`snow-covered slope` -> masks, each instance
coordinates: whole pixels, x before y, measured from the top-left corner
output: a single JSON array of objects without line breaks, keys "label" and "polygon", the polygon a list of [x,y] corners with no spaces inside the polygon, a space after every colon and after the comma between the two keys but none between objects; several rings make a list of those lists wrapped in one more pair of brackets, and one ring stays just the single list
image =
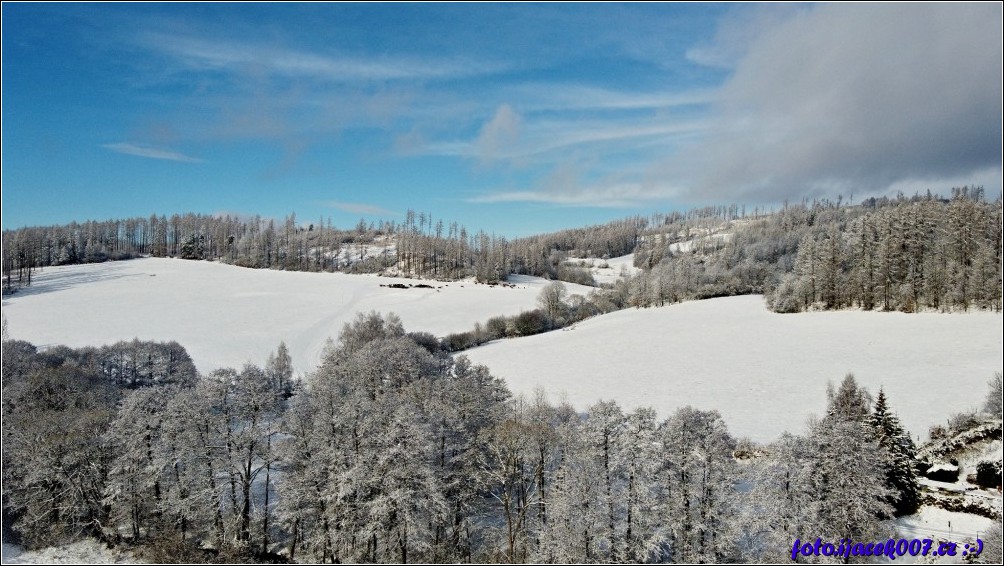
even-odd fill
[{"label": "snow-covered slope", "polygon": [[[31,341],[37,345],[64,344],[75,347],[106,344],[135,338],[164,341],[175,340],[185,346],[201,372],[224,366],[239,367],[249,361],[262,364],[282,339],[288,344],[296,372],[308,372],[317,365],[326,337],[336,338],[344,323],[352,320],[357,312],[397,312],[408,331],[426,331],[439,335],[472,329],[475,323],[500,314],[512,315],[536,306],[536,297],[548,281],[530,277],[513,278],[516,287],[488,286],[466,281],[448,283],[376,276],[255,270],[208,262],[150,258],[119,262],[47,268],[37,273],[32,286],[2,300],[10,337]],[[434,288],[398,289],[380,286],[393,284],[430,285]],[[570,293],[587,294],[593,288],[566,284]]]},{"label": "snow-covered slope", "polygon": [[634,253],[609,259],[595,258],[569,258],[564,262],[570,266],[588,269],[598,284],[613,284],[617,281],[629,275],[636,275],[641,269],[634,267]]},{"label": "snow-covered slope", "polygon": [[[912,314],[847,311],[777,315],[765,310],[761,297],[735,297],[679,304],[663,308],[622,311],[584,321],[569,329],[526,338],[499,341],[467,352],[474,362],[486,364],[517,392],[530,392],[540,385],[556,396],[563,393],[580,409],[601,399],[616,399],[626,407],[653,406],[664,416],[684,405],[720,410],[734,434],[768,441],[783,431],[802,431],[806,417],[824,410],[826,381],[838,382],[849,371],[874,393],[883,385],[894,408],[910,431],[924,438],[929,425],[942,422],[951,413],[981,405],[989,375],[1003,367],[1001,314]],[[297,373],[314,369],[325,341],[361,311],[396,312],[410,331],[425,330],[438,335],[471,329],[477,321],[534,307],[545,280],[517,277],[515,287],[477,285],[470,281],[446,283],[359,275],[302,273],[244,269],[220,264],[168,259],[142,259],[133,261],[44,269],[30,288],[2,300],[10,336],[38,344],[99,345],[129,339],[176,340],[186,347],[201,371],[251,362],[262,364],[281,339],[289,346]],[[390,283],[427,284],[435,288],[389,289]],[[566,284],[570,293],[587,294],[592,288]]]},{"label": "snow-covered slope", "polygon": [[948,314],[929,313],[911,314],[850,311],[777,314],[767,311],[760,296],[745,296],[684,303],[661,308],[621,311],[583,321],[571,329],[518,339],[496,341],[465,353],[475,362],[489,366],[494,374],[505,378],[514,392],[530,393],[541,386],[556,399],[563,395],[580,410],[600,399],[615,399],[625,407],[652,406],[665,418],[675,409],[687,405],[720,411],[733,434],[767,442],[784,431],[803,432],[806,418],[825,410],[827,381],[838,383],[849,371],[874,394],[883,386],[891,405],[909,430],[925,439],[930,424],[942,423],[951,413],[982,405],[988,377],[1002,368],[1002,315],[989,313]]}]

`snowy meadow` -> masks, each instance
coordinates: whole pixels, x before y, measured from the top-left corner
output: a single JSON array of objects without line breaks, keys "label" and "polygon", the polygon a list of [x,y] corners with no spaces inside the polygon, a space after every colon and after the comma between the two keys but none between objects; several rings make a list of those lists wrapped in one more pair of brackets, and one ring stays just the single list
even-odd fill
[{"label": "snowy meadow", "polygon": [[[801,431],[808,417],[824,412],[827,382],[837,383],[849,372],[873,393],[883,387],[909,432],[923,440],[930,425],[942,423],[948,415],[980,405],[987,377],[1001,370],[1002,315],[988,312],[903,314],[847,310],[784,315],[767,311],[760,296],[741,296],[683,303],[660,308],[630,309],[595,317],[558,331],[523,338],[499,340],[465,352],[474,363],[483,364],[507,382],[512,392],[529,396],[542,387],[554,402],[564,398],[580,411],[599,400],[614,400],[626,408],[653,407],[663,418],[687,404],[703,410],[719,410],[733,435],[767,443],[785,431]],[[281,339],[288,345],[295,373],[303,375],[316,369],[327,338],[337,339],[343,325],[361,312],[396,313],[408,332],[423,331],[439,336],[468,329],[494,315],[511,315],[533,307],[547,280],[523,276],[510,277],[515,286],[487,286],[469,280],[449,283],[362,275],[251,270],[217,263],[158,258],[45,268],[30,286],[2,301],[10,336],[39,345],[99,346],[125,340],[177,341],[186,348],[200,372],[252,363],[262,365]],[[566,283],[569,294],[587,294],[592,288]]]},{"label": "snowy meadow", "polygon": [[[446,282],[335,273],[311,273],[242,268],[219,263],[160,258],[145,258],[136,260],[47,268],[39,272],[31,286],[3,299],[3,309],[11,336],[39,345],[98,346],[124,340],[178,341],[189,353],[201,373],[224,367],[239,367],[246,363],[262,364],[281,339],[288,345],[296,373],[304,374],[316,368],[327,338],[337,339],[343,325],[360,313],[377,312],[398,314],[408,331],[425,331],[437,335],[466,330],[491,316],[515,314],[534,307],[538,293],[549,282],[539,278],[514,276],[512,286],[490,286],[468,281]],[[591,289],[569,284],[570,292],[585,293]]]}]

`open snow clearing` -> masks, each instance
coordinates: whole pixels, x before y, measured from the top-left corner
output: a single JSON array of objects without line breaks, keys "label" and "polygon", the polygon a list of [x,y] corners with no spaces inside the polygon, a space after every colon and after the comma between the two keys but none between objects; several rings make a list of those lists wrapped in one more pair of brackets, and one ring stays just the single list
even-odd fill
[{"label": "open snow clearing", "polygon": [[[103,345],[133,339],[180,342],[187,350],[201,373],[225,366],[239,368],[247,362],[263,365],[269,353],[285,340],[298,373],[310,372],[318,365],[326,338],[337,338],[344,324],[361,312],[397,313],[407,331],[425,331],[440,336],[448,333],[466,331],[496,315],[512,315],[536,307],[536,298],[548,280],[522,276],[510,277],[511,285],[488,286],[469,280],[446,282],[337,273],[314,273],[242,268],[214,262],[148,258],[118,262],[45,268],[37,273],[31,286],[3,298],[3,311],[11,338],[27,340],[40,347],[62,344],[74,347]],[[586,294],[593,288],[566,284],[570,293]]]},{"label": "open snow clearing", "polygon": [[[988,377],[1002,368],[1002,326],[1000,313],[896,313],[847,311],[776,314],[766,309],[760,296],[744,296],[683,303],[661,308],[625,310],[582,321],[564,331],[499,341],[465,352],[476,363],[485,364],[515,392],[529,394],[541,386],[555,399],[563,395],[579,410],[601,399],[614,399],[624,407],[653,406],[663,418],[685,405],[720,411],[733,434],[767,442],[785,431],[802,432],[807,417],[825,410],[827,381],[837,383],[849,371],[874,394],[883,386],[893,408],[913,435],[925,438],[929,425],[942,423],[950,414],[981,405]],[[10,336],[39,345],[97,346],[135,338],[182,343],[201,372],[250,362],[262,365],[281,340],[287,342],[297,374],[315,369],[327,337],[337,338],[343,324],[362,311],[395,312],[408,330],[444,334],[469,330],[495,315],[513,315],[536,306],[536,298],[548,280],[513,276],[510,286],[486,286],[470,281],[442,282],[373,276],[246,269],[212,262],[151,258],[99,264],[47,268],[38,273],[32,286],[2,300]],[[587,294],[592,288],[565,283],[570,294]]]},{"label": "open snow clearing", "polygon": [[1002,326],[1000,313],[917,313],[841,311],[777,314],[766,310],[762,296],[741,296],[683,303],[660,308],[623,310],[577,323],[571,331],[496,341],[466,352],[473,362],[489,366],[494,375],[504,378],[514,392],[530,393],[541,386],[555,399],[563,396],[580,410],[601,399],[618,401],[625,409],[651,405],[665,418],[677,408],[692,404],[701,410],[719,410],[734,435],[767,442],[784,432],[801,433],[809,416],[825,412],[827,381],[836,384],[850,371],[875,396],[881,386],[907,429],[925,439],[929,426],[942,422],[953,413],[983,405],[988,377],[1002,369]]}]

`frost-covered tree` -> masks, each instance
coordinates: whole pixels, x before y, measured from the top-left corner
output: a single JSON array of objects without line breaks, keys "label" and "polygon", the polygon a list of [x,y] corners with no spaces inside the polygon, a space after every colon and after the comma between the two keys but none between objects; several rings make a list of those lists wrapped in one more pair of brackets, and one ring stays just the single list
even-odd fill
[{"label": "frost-covered tree", "polygon": [[[38,368],[22,376],[4,376],[2,433],[3,455],[3,501],[5,518],[29,548],[52,544],[83,535],[99,535],[106,520],[106,508],[102,501],[110,455],[101,435],[114,417],[117,392],[96,375],[70,365],[41,366],[25,359],[25,366]],[[47,351],[48,363],[56,362],[59,353]],[[17,353],[31,355],[34,351],[23,349]],[[5,370],[10,362],[4,358]],[[5,356],[13,351],[5,348]]]},{"label": "frost-covered tree", "polygon": [[1004,398],[1004,394],[1002,394],[1002,374],[998,371],[989,379],[988,384],[989,390],[984,404],[983,411],[988,414],[998,418],[1002,418],[1002,398]]},{"label": "frost-covered tree", "polygon": [[619,548],[620,539],[619,530],[620,507],[622,503],[620,490],[622,470],[619,465],[617,441],[621,438],[625,415],[615,401],[602,401],[590,407],[583,429],[590,457],[594,458],[598,476],[594,481],[599,484],[601,492],[597,502],[600,506],[603,519],[601,531],[595,534],[604,552],[596,558],[610,560],[623,550]]},{"label": "frost-covered tree", "polygon": [[920,503],[920,488],[916,466],[916,448],[909,434],[904,430],[895,414],[890,411],[884,392],[881,388],[869,421],[880,446],[885,452],[884,464],[886,478],[885,485],[892,491],[888,502],[894,506],[896,516],[911,514],[916,511]]},{"label": "frost-covered tree", "polygon": [[361,502],[371,536],[378,534],[385,540],[387,560],[407,564],[410,558],[424,561],[435,545],[436,529],[447,515],[449,510],[442,483],[434,465],[432,436],[422,422],[407,405],[402,404],[386,416],[386,425],[357,464],[359,473],[365,483],[357,488],[357,492],[369,495]]},{"label": "frost-covered tree", "polygon": [[1004,537],[1002,537],[1002,525],[995,522],[984,536],[983,542],[985,547],[979,558],[979,563],[994,564],[1000,563],[1004,557]]},{"label": "frost-covered tree", "polygon": [[626,415],[616,441],[617,446],[615,467],[621,474],[622,484],[618,496],[623,507],[623,540],[617,547],[618,554],[612,558],[617,561],[630,563],[646,562],[655,551],[659,539],[661,523],[657,510],[659,501],[658,482],[659,460],[656,412],[649,408],[640,408]]},{"label": "frost-covered tree", "polygon": [[497,550],[500,558],[508,563],[524,562],[528,557],[532,540],[529,529],[530,523],[540,502],[540,495],[536,481],[539,475],[537,468],[539,464],[533,453],[533,426],[527,422],[523,400],[517,400],[512,406],[508,415],[500,422],[483,432],[482,443],[485,448],[482,458],[479,473],[480,486],[494,499],[502,521],[499,530]]},{"label": "frost-covered tree", "polygon": [[868,540],[885,534],[881,521],[892,516],[895,509],[888,503],[893,493],[886,486],[886,451],[879,445],[870,421],[870,396],[866,390],[858,387],[852,375],[848,374],[836,391],[830,388],[827,416],[811,425],[808,437],[810,449],[808,480],[818,507],[817,531],[798,538],[823,535],[832,539]]},{"label": "frost-covered tree", "polygon": [[160,527],[149,523],[161,516],[165,489],[162,479],[164,462],[162,445],[167,441],[163,438],[163,428],[167,403],[177,392],[175,386],[159,386],[134,390],[121,403],[116,418],[110,425],[105,435],[106,441],[115,456],[110,465],[104,500],[110,510],[109,520],[116,525],[126,524],[132,540],[137,541],[153,527]]},{"label": "frost-covered tree", "polygon": [[790,559],[790,546],[792,541],[819,528],[819,502],[809,480],[811,446],[807,438],[786,434],[763,449],[763,454],[743,464],[742,480],[749,488],[741,494],[737,524],[741,525],[740,534],[734,538],[738,558],[744,562],[782,562]]},{"label": "frost-covered tree", "polygon": [[[458,356],[443,378],[430,383],[428,401],[422,410],[429,420],[430,437],[435,448],[432,461],[449,507],[449,515],[436,525],[434,558],[441,561],[471,560],[475,551],[476,516],[481,513],[484,496],[476,480],[486,448],[480,440],[483,433],[504,419],[510,394],[503,381],[492,376],[485,366],[473,366],[465,356]],[[547,431],[540,429],[538,412],[531,410],[531,422],[535,423],[534,436],[539,456],[542,445],[546,455],[549,448]]]},{"label": "frost-covered tree", "polygon": [[[287,437],[280,443],[279,452],[288,463],[277,515],[289,534],[288,548],[291,560],[304,554],[319,562],[333,562],[339,557],[336,536],[338,523],[334,502],[338,492],[340,475],[351,463],[350,456],[358,449],[347,429],[362,418],[358,403],[346,398],[348,394],[347,384],[314,375],[306,389],[301,391],[290,400],[290,407],[284,419],[283,427]],[[334,343],[326,351],[326,357],[333,355]]]},{"label": "frost-covered tree", "polygon": [[828,386],[827,393],[828,401],[827,418],[849,421],[865,422],[870,414],[871,397],[867,390],[858,386],[853,374],[848,373],[842,381],[839,387],[835,389],[831,382]]},{"label": "frost-covered tree", "polygon": [[[405,334],[403,326],[399,317],[391,312],[384,317],[374,311],[367,314],[358,313],[353,321],[344,325],[338,339],[338,351],[334,353],[336,357],[352,355],[360,347],[377,339],[401,337]],[[334,361],[326,358],[325,361]]]},{"label": "frost-covered tree", "polygon": [[561,281],[553,281],[543,288],[537,298],[537,303],[541,310],[545,312],[551,326],[560,326],[559,322],[563,316],[564,312],[567,307],[564,302],[567,295],[567,288]]},{"label": "frost-covered tree", "polygon": [[818,508],[817,523],[812,530],[802,533],[799,538],[806,539],[822,536],[826,540],[876,540],[888,534],[881,521],[893,515],[894,509],[888,502],[892,493],[886,486],[885,453],[875,440],[873,435],[863,422],[838,418],[825,418],[811,427],[808,439],[812,451],[809,461],[808,480]]},{"label": "frost-covered tree", "polygon": [[595,446],[585,431],[585,422],[576,415],[559,423],[556,429],[561,447],[554,471],[549,476],[549,489],[547,493],[547,524],[540,532],[538,555],[540,561],[558,563],[588,563],[602,560],[600,545],[606,521],[605,491],[602,485],[602,470],[599,459],[595,457]]},{"label": "frost-covered tree", "polygon": [[730,500],[734,498],[735,464],[732,458],[735,442],[717,411],[702,411],[687,406],[676,411],[662,426],[661,433],[663,448],[663,489],[662,516],[667,533],[670,558],[678,562],[720,562],[728,560],[729,542],[721,536],[730,517]]},{"label": "frost-covered tree", "polygon": [[[164,437],[178,444],[165,448],[180,456],[184,468],[177,470],[178,485],[171,499],[172,513],[181,516],[189,524],[212,525],[211,531],[217,545],[240,552],[252,552],[260,544],[267,546],[270,500],[274,487],[266,479],[276,458],[274,437],[277,433],[282,407],[265,371],[249,363],[240,372],[228,368],[216,370],[201,380],[194,390],[177,395],[171,406],[175,413],[167,418],[176,422]],[[254,522],[259,513],[263,521],[262,536],[258,538]],[[182,484],[183,476],[190,479]]]},{"label": "frost-covered tree", "polygon": [[289,554],[323,562],[452,561],[470,560],[477,550],[475,518],[485,510],[479,479],[490,444],[483,443],[486,433],[502,422],[502,408],[509,395],[504,385],[481,367],[472,367],[464,357],[452,360],[406,336],[393,315],[386,318],[373,314],[347,325],[340,339],[326,348],[320,368],[309,377],[306,387],[293,396],[285,427],[288,437],[281,443],[287,464],[279,515],[284,529],[290,533]]},{"label": "frost-covered tree", "polygon": [[292,393],[293,386],[292,381],[293,371],[292,360],[285,342],[281,341],[275,352],[270,354],[266,363],[265,369],[273,383],[277,392],[285,398],[288,398]]}]

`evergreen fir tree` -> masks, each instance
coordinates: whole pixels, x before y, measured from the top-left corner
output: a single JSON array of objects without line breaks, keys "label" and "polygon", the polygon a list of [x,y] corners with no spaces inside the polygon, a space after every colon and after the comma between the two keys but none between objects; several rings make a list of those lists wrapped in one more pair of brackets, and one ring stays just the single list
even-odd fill
[{"label": "evergreen fir tree", "polygon": [[873,427],[877,440],[886,453],[886,486],[894,492],[888,502],[894,506],[896,517],[915,512],[919,506],[920,496],[920,488],[915,467],[916,455],[916,448],[909,434],[904,430],[896,416],[889,410],[884,392],[881,388],[868,424]]}]

